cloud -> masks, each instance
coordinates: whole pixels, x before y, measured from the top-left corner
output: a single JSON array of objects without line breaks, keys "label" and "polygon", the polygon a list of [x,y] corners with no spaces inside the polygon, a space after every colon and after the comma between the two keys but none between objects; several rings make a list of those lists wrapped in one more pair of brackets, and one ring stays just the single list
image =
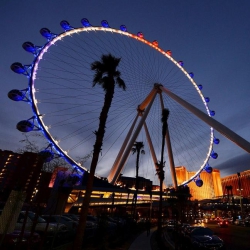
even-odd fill
[{"label": "cloud", "polygon": [[215,168],[220,170],[221,174],[222,177],[244,171],[250,169],[250,154],[248,154],[246,153],[230,159],[216,166],[215,167]]}]

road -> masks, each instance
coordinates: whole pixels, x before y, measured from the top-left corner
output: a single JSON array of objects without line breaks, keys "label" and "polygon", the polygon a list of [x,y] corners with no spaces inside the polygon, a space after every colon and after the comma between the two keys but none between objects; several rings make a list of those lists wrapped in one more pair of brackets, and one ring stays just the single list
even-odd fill
[{"label": "road", "polygon": [[228,250],[250,250],[250,227],[246,227],[233,225],[229,224],[230,225],[226,228],[221,228],[216,224],[211,224],[207,223],[209,224],[205,224],[205,226],[210,228],[211,229],[225,242],[226,248]]}]

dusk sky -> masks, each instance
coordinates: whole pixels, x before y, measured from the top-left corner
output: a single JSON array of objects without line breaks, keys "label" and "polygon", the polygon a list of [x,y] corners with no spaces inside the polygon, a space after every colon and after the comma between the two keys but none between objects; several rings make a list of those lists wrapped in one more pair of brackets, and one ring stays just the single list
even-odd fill
[{"label": "dusk sky", "polygon": [[[210,97],[209,107],[216,112],[214,118],[250,142],[250,65],[249,61],[250,55],[250,20],[249,16],[250,8],[250,0],[226,0],[222,1],[208,0],[159,0],[155,1],[141,0],[128,0],[124,1],[112,0],[103,1],[95,0],[88,1],[80,0],[67,1],[63,0],[24,1],[2,0],[0,6],[1,35],[0,78],[1,82],[0,141],[0,149],[16,151],[23,146],[19,141],[23,139],[22,133],[16,129],[17,122],[31,117],[31,109],[29,105],[21,105],[10,100],[7,95],[10,90],[27,88],[28,79],[12,72],[9,66],[16,61],[25,64],[32,63],[32,55],[24,51],[21,45],[28,40],[36,45],[42,45],[46,42],[39,32],[41,28],[47,27],[56,34],[63,32],[59,22],[66,20],[74,27],[81,27],[81,18],[87,18],[93,26],[100,26],[102,20],[107,20],[110,26],[116,28],[123,24],[127,27],[129,32],[135,34],[140,31],[144,34],[145,39],[150,41],[157,40],[160,48],[172,51],[173,58],[184,61],[186,69],[195,73],[194,79],[197,84],[202,84],[204,96]],[[215,150],[218,154],[218,158],[211,163],[212,167],[220,169],[222,177],[234,173],[250,169],[250,154],[245,151],[215,131],[215,136],[220,139],[220,144],[215,146]]]}]

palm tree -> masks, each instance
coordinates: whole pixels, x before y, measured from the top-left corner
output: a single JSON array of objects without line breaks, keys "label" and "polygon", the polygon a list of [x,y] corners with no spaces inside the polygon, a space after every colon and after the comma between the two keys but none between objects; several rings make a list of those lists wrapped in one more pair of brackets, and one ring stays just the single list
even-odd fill
[{"label": "palm tree", "polygon": [[83,240],[84,232],[86,226],[86,222],[88,211],[93,185],[95,172],[99,157],[100,152],[102,147],[108,113],[111,106],[112,101],[114,94],[115,89],[115,85],[116,85],[126,91],[126,86],[124,81],[120,77],[121,73],[117,69],[120,62],[121,58],[116,58],[110,54],[102,56],[100,61],[96,61],[91,64],[91,70],[95,71],[93,82],[93,87],[97,84],[101,85],[105,93],[104,104],[100,114],[99,121],[99,126],[97,131],[95,131],[96,139],[94,146],[93,155],[88,178],[86,186],[86,190],[81,209],[79,223],[74,244],[74,249],[81,249]]},{"label": "palm tree", "polygon": [[225,186],[225,188],[227,191],[227,203],[230,203],[230,196],[233,197],[232,190],[233,189],[232,185],[227,185],[229,186]]},{"label": "palm tree", "polygon": [[126,206],[126,211],[127,209],[129,198],[129,194],[130,196],[131,191],[127,183],[126,186],[127,187],[125,187],[127,191],[127,195]]},{"label": "palm tree", "polygon": [[158,231],[159,235],[161,233],[162,225],[162,198],[163,188],[164,172],[163,167],[164,169],[164,164],[163,159],[165,143],[165,138],[168,127],[168,125],[167,121],[170,113],[168,109],[163,109],[162,112],[162,116],[161,120],[162,124],[162,143],[161,154],[161,158],[160,162],[156,164],[157,166],[157,174],[159,178],[160,182],[160,195],[159,206],[158,225]]},{"label": "palm tree", "polygon": [[179,210],[178,215],[179,213],[179,218],[175,218],[181,221],[183,223],[185,219],[184,215],[184,211],[188,206],[190,199],[193,196],[190,194],[190,190],[188,186],[178,186],[178,187],[175,191],[175,195],[177,199],[178,206],[177,210]]},{"label": "palm tree", "polygon": [[140,154],[145,154],[145,151],[142,149],[144,146],[143,142],[135,142],[133,147],[132,148],[132,154],[137,153],[136,162],[136,186],[135,184],[136,191],[134,195],[134,200],[133,198],[134,206],[134,217],[135,219],[136,209],[137,197],[139,186],[139,162]]},{"label": "palm tree", "polygon": [[150,198],[150,203],[149,214],[148,218],[149,216],[149,220],[151,223],[151,219],[152,207],[152,184],[148,186],[147,185],[146,190],[149,194]]}]

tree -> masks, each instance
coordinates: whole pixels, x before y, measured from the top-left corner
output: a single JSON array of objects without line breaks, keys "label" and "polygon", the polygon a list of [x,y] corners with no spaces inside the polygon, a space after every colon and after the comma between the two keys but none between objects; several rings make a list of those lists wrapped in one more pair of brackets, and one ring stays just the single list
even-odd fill
[{"label": "tree", "polygon": [[129,196],[131,192],[130,187],[129,189],[128,184],[126,184],[126,187],[125,187],[127,191],[127,195],[126,206],[126,210],[127,210],[129,198]]},{"label": "tree", "polygon": [[146,185],[146,190],[149,194],[150,198],[150,202],[149,215],[149,219],[151,223],[152,208],[152,184],[147,186]]},{"label": "tree", "polygon": [[135,220],[136,218],[136,208],[137,198],[139,186],[139,162],[140,154],[145,154],[145,151],[142,149],[144,146],[143,142],[135,142],[133,147],[132,148],[132,152],[133,154],[137,153],[136,162],[136,186],[135,184],[136,191],[134,195],[133,202],[134,207],[133,216]]},{"label": "tree", "polygon": [[157,174],[159,178],[160,182],[160,195],[159,206],[158,225],[158,231],[159,235],[161,233],[162,225],[162,198],[163,188],[164,172],[163,167],[164,169],[164,164],[163,159],[165,143],[165,138],[168,127],[167,121],[169,116],[169,110],[167,109],[163,109],[162,112],[161,123],[162,121],[162,141],[161,154],[161,158],[160,162],[156,164],[157,166]]},{"label": "tree", "polygon": [[188,206],[191,196],[189,187],[186,185],[184,186],[178,186],[177,190],[175,190],[175,195],[177,199],[179,214],[179,218],[177,219],[180,219],[182,223],[184,222],[185,218],[185,210]]},{"label": "tree", "polygon": [[84,232],[86,226],[86,222],[88,211],[93,185],[95,172],[103,143],[103,141],[108,113],[111,105],[115,90],[115,85],[125,90],[126,88],[125,82],[120,78],[120,71],[116,70],[120,62],[121,58],[116,58],[110,54],[106,55],[102,55],[101,61],[96,61],[91,64],[91,70],[95,71],[93,82],[93,88],[97,83],[102,87],[105,93],[103,108],[102,108],[99,119],[99,125],[98,130],[94,132],[96,136],[96,140],[93,148],[93,155],[90,167],[90,171],[87,182],[86,186],[86,190],[81,209],[79,223],[74,244],[74,249],[81,249],[83,240]]},{"label": "tree", "polygon": [[[24,137],[24,139],[20,141],[23,145],[23,147],[19,149],[18,148],[18,153],[22,154],[25,152],[33,152],[38,154],[45,148],[48,143],[46,139],[44,137],[42,133],[35,132],[35,133],[28,134],[26,133],[22,133]],[[45,161],[43,165],[42,171],[47,172],[53,172],[55,168],[60,167],[64,167],[70,169],[72,168],[70,164],[66,162],[65,158],[60,157],[56,156],[51,160],[49,161]]]}]

